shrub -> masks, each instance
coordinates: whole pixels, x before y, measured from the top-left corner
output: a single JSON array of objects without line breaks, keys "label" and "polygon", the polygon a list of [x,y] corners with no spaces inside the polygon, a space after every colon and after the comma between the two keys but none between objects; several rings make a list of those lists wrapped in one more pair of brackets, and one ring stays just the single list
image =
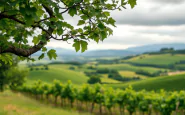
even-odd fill
[{"label": "shrub", "polygon": [[85,71],[84,74],[89,77],[94,76],[98,76],[98,73],[94,72],[89,72]]},{"label": "shrub", "polygon": [[100,69],[96,70],[96,73],[103,74],[109,73],[109,69],[105,68],[104,69]]},{"label": "shrub", "polygon": [[75,70],[75,67],[72,66],[68,68],[71,70]]},{"label": "shrub", "polygon": [[103,69],[99,69],[95,72],[101,74],[113,73],[118,74],[118,71],[117,70],[113,70],[105,68]]},{"label": "shrub", "polygon": [[87,82],[90,84],[101,83],[101,81],[100,77],[94,76],[90,77],[90,78]]},{"label": "shrub", "polygon": [[49,69],[48,65],[44,65],[45,70],[49,70]]},{"label": "shrub", "polygon": [[134,73],[144,75],[146,76],[153,77],[159,76],[164,73],[166,73],[160,70],[156,72],[152,73],[149,72],[144,70],[139,70]]},{"label": "shrub", "polygon": [[124,81],[124,78],[118,73],[110,73],[108,76],[108,78],[114,79],[120,81]]},{"label": "shrub", "polygon": [[32,67],[30,67],[30,71],[33,71],[35,69]]},{"label": "shrub", "polygon": [[93,66],[88,66],[87,69],[97,69]]},{"label": "shrub", "polygon": [[35,68],[35,70],[39,70],[41,68]]}]

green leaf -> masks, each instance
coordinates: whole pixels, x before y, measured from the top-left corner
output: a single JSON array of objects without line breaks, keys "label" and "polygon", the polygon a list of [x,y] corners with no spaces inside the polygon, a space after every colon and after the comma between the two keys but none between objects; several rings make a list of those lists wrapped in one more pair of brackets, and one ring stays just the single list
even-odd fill
[{"label": "green leaf", "polygon": [[39,37],[34,37],[32,41],[33,44],[34,42],[34,45],[38,44],[39,40],[40,40]]},{"label": "green leaf", "polygon": [[108,30],[109,35],[113,35],[113,30],[112,29],[107,27],[107,32]]},{"label": "green leaf", "polygon": [[33,24],[34,22],[33,17],[30,15],[25,15],[26,25],[29,26]]},{"label": "green leaf", "polygon": [[128,0],[129,5],[130,3],[131,8],[132,8],[136,7],[134,6],[137,5],[136,1],[138,0]]},{"label": "green leaf", "polygon": [[79,3],[83,0],[74,0],[75,3]]},{"label": "green leaf", "polygon": [[66,27],[71,29],[71,30],[75,28],[66,22],[62,22],[63,27]]},{"label": "green leaf", "polygon": [[108,20],[109,24],[110,24],[115,27],[116,27],[115,24],[116,21],[112,18],[109,18]]},{"label": "green leaf", "polygon": [[102,30],[106,29],[105,28],[105,26],[101,23],[97,25],[99,26],[98,27]]},{"label": "green leaf", "polygon": [[57,50],[52,49],[48,51],[47,54],[50,60],[53,58],[56,59],[57,56],[56,51]]},{"label": "green leaf", "polygon": [[45,48],[44,46],[42,49],[42,52],[46,52],[47,50],[46,46]]},{"label": "green leaf", "polygon": [[104,31],[103,31],[100,33],[100,37],[102,41],[106,38],[107,38],[107,33]]},{"label": "green leaf", "polygon": [[82,18],[80,19],[87,20],[88,18],[88,16],[84,15],[80,16]]},{"label": "green leaf", "polygon": [[47,18],[48,17],[45,13],[44,16],[44,18]]},{"label": "green leaf", "polygon": [[77,15],[77,12],[76,7],[71,7],[73,8],[70,8],[68,12],[70,15],[71,16],[73,17],[76,13]]},{"label": "green leaf", "polygon": [[20,7],[20,11],[24,16],[26,13],[26,9],[22,7]]},{"label": "green leaf", "polygon": [[73,48],[74,46],[77,53],[80,49],[80,42],[76,40],[75,42],[74,40],[75,44],[74,42],[73,46]]},{"label": "green leaf", "polygon": [[95,33],[93,33],[92,36],[93,40],[97,42],[98,43],[100,39],[99,36],[99,34]]},{"label": "green leaf", "polygon": [[86,49],[87,51],[87,47],[88,43],[85,41],[80,41],[81,43],[81,50],[83,53]]},{"label": "green leaf", "polygon": [[9,15],[15,15],[19,12],[16,10],[11,10],[6,13]]},{"label": "green leaf", "polygon": [[12,56],[8,54],[0,54],[0,61],[2,61],[6,64],[12,65],[13,63]]},{"label": "green leaf", "polygon": [[59,8],[57,7],[58,8],[54,8],[55,13],[59,14],[57,13],[59,13]]},{"label": "green leaf", "polygon": [[43,52],[39,57],[38,59],[40,60],[44,58],[45,54]]},{"label": "green leaf", "polygon": [[41,7],[38,11],[37,9],[36,15],[37,13],[37,16],[41,17],[43,14],[45,19],[46,17],[47,19],[47,14],[44,14],[44,12]]},{"label": "green leaf", "polygon": [[124,6],[128,3],[124,0],[121,0],[121,5]]},{"label": "green leaf", "polygon": [[78,31],[76,30],[72,30],[71,33],[73,35],[77,34]]},{"label": "green leaf", "polygon": [[80,33],[84,32],[83,31],[80,27],[77,31]]},{"label": "green leaf", "polygon": [[110,12],[106,11],[104,12],[103,12],[107,17],[110,16]]},{"label": "green leaf", "polygon": [[57,33],[59,36],[63,34],[63,29],[57,29]]},{"label": "green leaf", "polygon": [[79,20],[79,21],[77,25],[79,26],[85,24],[85,21],[83,20]]},{"label": "green leaf", "polygon": [[105,0],[100,0],[100,3],[104,5],[105,4]]},{"label": "green leaf", "polygon": [[95,37],[94,40],[95,41],[98,43],[100,39],[98,38],[100,37]]}]

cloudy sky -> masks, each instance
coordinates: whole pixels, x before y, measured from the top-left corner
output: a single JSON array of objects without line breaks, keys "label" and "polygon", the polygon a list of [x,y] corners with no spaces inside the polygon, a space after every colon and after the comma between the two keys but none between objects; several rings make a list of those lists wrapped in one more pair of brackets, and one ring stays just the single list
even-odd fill
[{"label": "cloudy sky", "polygon": [[[88,48],[89,50],[102,49],[123,49],[134,46],[138,46],[151,44],[166,43],[185,43],[185,12],[184,14],[185,8],[185,0],[138,0],[137,2],[137,6],[133,9],[129,8],[120,12],[121,11],[115,11],[111,13],[112,17],[116,20],[116,24],[117,28],[114,28],[114,34],[102,42],[99,42],[98,44],[94,42],[90,42]],[[52,42],[48,44],[48,46],[55,47],[59,47],[71,49],[74,49],[71,44],[65,43],[67,42],[52,41]],[[75,20],[71,18],[70,21],[72,22]]]}]

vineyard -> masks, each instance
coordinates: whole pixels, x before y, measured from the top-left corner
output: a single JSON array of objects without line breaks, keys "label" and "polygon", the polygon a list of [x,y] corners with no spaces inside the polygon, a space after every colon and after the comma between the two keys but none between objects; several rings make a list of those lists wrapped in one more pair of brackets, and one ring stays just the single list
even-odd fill
[{"label": "vineyard", "polygon": [[129,87],[124,90],[119,89],[115,90],[111,88],[106,88],[98,84],[92,86],[85,84],[81,86],[77,86],[73,85],[70,81],[64,85],[59,81],[56,80],[51,84],[44,83],[40,81],[35,82],[34,84],[29,86],[27,85],[13,89],[15,91],[23,93],[23,94],[35,99],[58,106],[72,108],[77,110],[86,112],[90,112],[94,114],[106,115],[110,114],[111,115],[134,115],[132,114],[141,115],[145,115],[145,114],[149,115],[158,114],[165,115],[176,114],[183,115],[185,111],[185,91],[168,92],[163,90],[157,92],[151,91],[151,92],[143,90],[137,92],[132,89],[132,87]]}]

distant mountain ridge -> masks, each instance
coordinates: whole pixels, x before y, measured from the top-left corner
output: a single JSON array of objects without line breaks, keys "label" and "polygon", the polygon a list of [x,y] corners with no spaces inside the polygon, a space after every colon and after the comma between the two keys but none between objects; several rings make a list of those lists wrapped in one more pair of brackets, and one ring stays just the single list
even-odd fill
[{"label": "distant mountain ridge", "polygon": [[149,52],[158,51],[162,48],[174,48],[175,50],[184,49],[185,49],[185,44],[183,43],[176,43],[172,44],[173,43],[169,44],[157,44],[147,45],[141,46],[131,47],[124,50],[138,52],[138,53],[142,53]]},{"label": "distant mountain ridge", "polygon": [[84,53],[80,54],[81,56],[96,57],[120,57],[121,55],[121,57],[130,55],[134,55],[138,53],[137,52],[124,50],[118,50],[111,49],[107,50],[96,50],[88,51]]},{"label": "distant mountain ridge", "polygon": [[[77,57],[81,56],[86,57],[122,57],[132,55],[141,54],[147,52],[151,52],[158,51],[162,48],[174,48],[175,50],[180,49],[185,49],[185,44],[181,43],[176,43],[172,44],[173,43],[169,44],[158,44],[148,45],[132,47],[125,49],[116,50],[112,49],[102,50],[90,50],[83,53],[76,53],[75,50],[66,49],[62,48],[56,48],[48,47],[48,49],[55,49],[57,53],[57,54],[59,57],[72,56]],[[34,54],[34,56],[38,56],[42,53],[38,52]]]}]

